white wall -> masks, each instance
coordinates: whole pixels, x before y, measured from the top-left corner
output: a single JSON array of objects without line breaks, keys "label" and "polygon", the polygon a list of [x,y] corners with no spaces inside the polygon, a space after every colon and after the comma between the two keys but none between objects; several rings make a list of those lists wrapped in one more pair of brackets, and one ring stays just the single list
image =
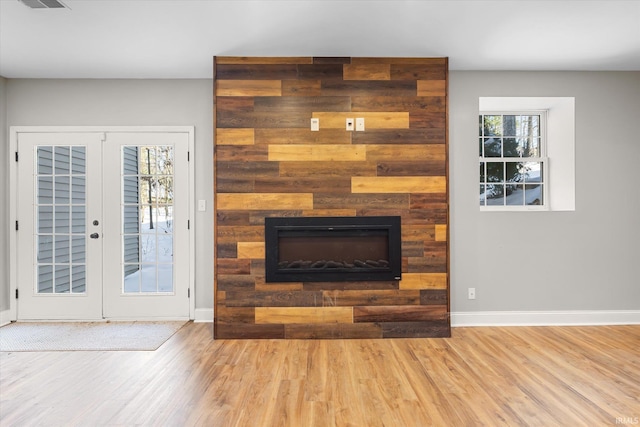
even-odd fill
[{"label": "white wall", "polygon": [[[184,125],[195,126],[195,169],[196,179],[195,198],[207,200],[207,212],[195,212],[196,220],[196,255],[195,294],[196,316],[199,309],[210,309],[213,305],[213,141],[212,137],[213,127],[212,111],[213,85],[211,80],[84,80],[6,79],[6,89],[8,104],[7,126],[45,125],[66,126],[83,126]],[[8,242],[4,239],[0,258],[4,263],[8,257]],[[6,284],[1,291],[9,292]],[[8,200],[6,193],[1,200]]]},{"label": "white wall", "polygon": [[[450,162],[451,192],[451,312],[599,310],[640,310],[640,189],[637,180],[640,163],[640,134],[637,129],[640,115],[640,72],[481,72],[451,71],[450,76]],[[213,223],[212,80],[58,80],[0,79],[0,95],[7,94],[7,125],[196,125],[196,199],[207,199],[208,212],[196,212],[196,309],[211,309],[213,304]],[[562,212],[480,212],[478,208],[477,181],[477,127],[478,99],[482,96],[575,96],[576,116],[576,211]],[[0,266],[7,264],[8,241],[3,235],[0,251]],[[3,165],[8,164],[8,142],[5,138],[0,156]],[[7,204],[8,197],[5,178],[0,188],[0,200]],[[476,287],[477,300],[467,300],[467,287]],[[0,294],[7,296],[8,286],[5,278]]]},{"label": "white wall", "polygon": [[[8,186],[9,176],[9,153],[8,130],[6,122],[7,116],[7,100],[6,92],[7,80],[0,76],[0,183],[0,243],[0,279],[0,312],[4,311],[9,309],[9,292],[10,288],[9,283],[8,253],[9,207],[9,190]],[[0,324],[4,322],[0,319]]]},{"label": "white wall", "polygon": [[[638,129],[640,114],[640,72],[480,72],[452,71],[450,75],[451,283],[451,312],[600,310],[640,310],[640,187],[638,183],[638,170],[640,166],[640,139]],[[478,161],[477,148],[478,98],[483,96],[560,96],[575,97],[576,210],[564,212],[480,212],[478,208]],[[476,287],[477,300],[467,300],[468,287]]]}]

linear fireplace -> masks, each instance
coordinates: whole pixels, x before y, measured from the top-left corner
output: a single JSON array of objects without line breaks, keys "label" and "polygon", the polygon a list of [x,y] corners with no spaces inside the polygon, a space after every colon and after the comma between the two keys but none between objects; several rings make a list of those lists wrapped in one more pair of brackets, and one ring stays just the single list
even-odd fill
[{"label": "linear fireplace", "polygon": [[265,265],[267,282],[305,282],[400,280],[402,267],[401,252],[401,222],[399,216],[373,216],[371,217],[287,217],[265,218]]}]

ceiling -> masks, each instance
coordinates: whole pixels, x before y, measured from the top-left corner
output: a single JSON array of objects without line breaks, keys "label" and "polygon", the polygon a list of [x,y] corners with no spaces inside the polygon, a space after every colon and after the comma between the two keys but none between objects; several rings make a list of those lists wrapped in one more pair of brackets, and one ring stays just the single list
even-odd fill
[{"label": "ceiling", "polygon": [[9,78],[212,78],[212,56],[384,56],[417,57],[448,56],[451,70],[640,70],[640,1],[534,0],[415,0],[366,1],[362,0],[282,0],[225,1],[219,0],[61,0],[69,9],[31,9],[16,0],[0,0],[0,75]]}]

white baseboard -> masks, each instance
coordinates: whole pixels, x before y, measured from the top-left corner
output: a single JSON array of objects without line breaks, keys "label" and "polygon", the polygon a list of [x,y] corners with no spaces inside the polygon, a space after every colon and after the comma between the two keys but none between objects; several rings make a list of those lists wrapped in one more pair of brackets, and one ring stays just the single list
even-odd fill
[{"label": "white baseboard", "polygon": [[9,310],[3,310],[5,311],[0,311],[0,326],[3,326],[9,323],[13,320],[11,315],[11,311]]},{"label": "white baseboard", "polygon": [[609,325],[640,324],[640,310],[588,311],[575,310],[577,311],[497,311],[475,312],[451,312],[451,327],[492,326],[549,326],[592,325]]},{"label": "white baseboard", "polygon": [[199,323],[208,323],[206,322],[212,323],[213,321],[213,308],[199,308],[201,309],[195,308],[194,322]]}]

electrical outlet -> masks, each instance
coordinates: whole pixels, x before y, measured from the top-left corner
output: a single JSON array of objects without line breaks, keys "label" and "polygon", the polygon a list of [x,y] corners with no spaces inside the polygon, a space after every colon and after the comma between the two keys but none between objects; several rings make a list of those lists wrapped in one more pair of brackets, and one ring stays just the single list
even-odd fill
[{"label": "electrical outlet", "polygon": [[319,118],[311,118],[310,123],[311,127],[311,131],[319,131]]},{"label": "electrical outlet", "polygon": [[476,299],[476,289],[474,288],[468,288],[468,299],[472,300],[475,299]]},{"label": "electrical outlet", "polygon": [[352,118],[346,118],[346,130],[349,131],[354,131],[354,119]]}]

